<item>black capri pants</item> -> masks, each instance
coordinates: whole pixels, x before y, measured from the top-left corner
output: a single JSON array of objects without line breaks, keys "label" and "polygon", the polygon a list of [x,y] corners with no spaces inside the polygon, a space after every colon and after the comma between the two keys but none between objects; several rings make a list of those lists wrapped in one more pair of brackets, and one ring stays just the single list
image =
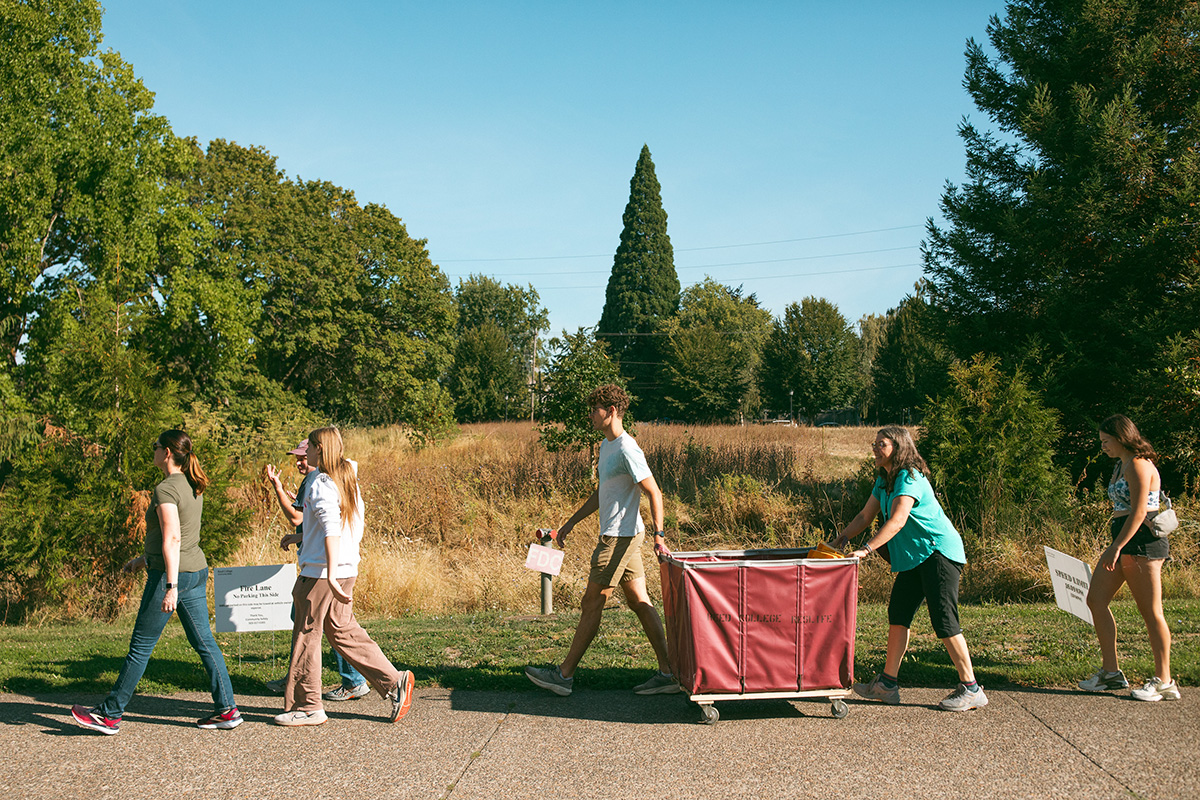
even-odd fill
[{"label": "black capri pants", "polygon": [[916,612],[923,600],[927,601],[931,624],[938,638],[943,639],[962,633],[958,611],[958,594],[962,565],[948,559],[937,550],[931,556],[915,568],[898,573],[894,582],[888,606],[889,624],[910,628]]}]

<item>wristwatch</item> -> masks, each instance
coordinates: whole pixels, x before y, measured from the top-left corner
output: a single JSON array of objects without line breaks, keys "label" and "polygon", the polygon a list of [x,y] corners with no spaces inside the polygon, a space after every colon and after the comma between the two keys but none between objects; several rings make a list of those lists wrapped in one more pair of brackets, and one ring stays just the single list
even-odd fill
[{"label": "wristwatch", "polygon": [[168,590],[178,588],[178,583],[173,583],[167,582],[164,587]]},{"label": "wristwatch", "polygon": [[664,538],[665,538],[665,531],[659,530],[654,532],[653,536],[660,536]]}]

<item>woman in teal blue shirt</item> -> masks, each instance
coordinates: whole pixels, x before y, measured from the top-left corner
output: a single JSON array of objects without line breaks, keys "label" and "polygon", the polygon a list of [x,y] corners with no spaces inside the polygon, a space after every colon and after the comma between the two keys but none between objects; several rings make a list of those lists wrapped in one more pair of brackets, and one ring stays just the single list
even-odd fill
[{"label": "woman in teal blue shirt", "polygon": [[909,641],[910,625],[923,599],[927,603],[934,632],[942,640],[958,672],[960,683],[939,705],[946,711],[966,711],[986,706],[988,700],[975,678],[968,648],[959,623],[958,592],[961,570],[966,561],[962,539],[937,501],[927,477],[929,471],[908,430],[898,425],[881,428],[872,447],[878,476],[870,498],[860,513],[845,527],[833,542],[839,549],[846,548],[850,539],[868,529],[882,510],[884,522],[852,556],[863,560],[886,546],[885,553],[896,576],[889,602],[889,631],[886,661],[883,671],[869,683],[854,683],[853,690],[860,696],[893,705],[899,703],[898,671]]}]

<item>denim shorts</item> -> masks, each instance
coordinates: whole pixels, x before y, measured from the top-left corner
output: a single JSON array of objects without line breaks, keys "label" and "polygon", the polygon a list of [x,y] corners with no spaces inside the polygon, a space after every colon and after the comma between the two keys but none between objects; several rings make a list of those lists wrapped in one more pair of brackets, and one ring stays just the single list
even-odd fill
[{"label": "denim shorts", "polygon": [[[1169,546],[1168,537],[1155,537],[1144,521],[1130,540],[1121,550],[1122,555],[1140,556],[1152,560],[1169,559]],[[1113,518],[1110,525],[1111,535],[1114,542],[1119,535],[1126,520],[1125,516]]]}]

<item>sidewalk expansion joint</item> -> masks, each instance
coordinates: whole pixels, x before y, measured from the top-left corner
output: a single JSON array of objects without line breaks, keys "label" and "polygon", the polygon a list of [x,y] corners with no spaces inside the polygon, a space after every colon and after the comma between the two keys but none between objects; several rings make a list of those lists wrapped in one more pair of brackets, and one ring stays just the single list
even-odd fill
[{"label": "sidewalk expansion joint", "polygon": [[445,792],[440,796],[439,800],[448,800],[454,793],[458,785],[474,763],[485,751],[500,728],[508,718],[512,710],[510,704],[510,709],[502,713],[490,731],[470,754],[462,768],[451,784],[447,787]]},{"label": "sidewalk expansion joint", "polygon": [[1085,751],[1078,745],[1062,733],[1057,730],[1013,694],[1007,694],[1011,699],[1028,714],[1040,723],[1044,728],[1071,748],[1122,787],[1133,797],[1142,797],[1139,793]]}]

